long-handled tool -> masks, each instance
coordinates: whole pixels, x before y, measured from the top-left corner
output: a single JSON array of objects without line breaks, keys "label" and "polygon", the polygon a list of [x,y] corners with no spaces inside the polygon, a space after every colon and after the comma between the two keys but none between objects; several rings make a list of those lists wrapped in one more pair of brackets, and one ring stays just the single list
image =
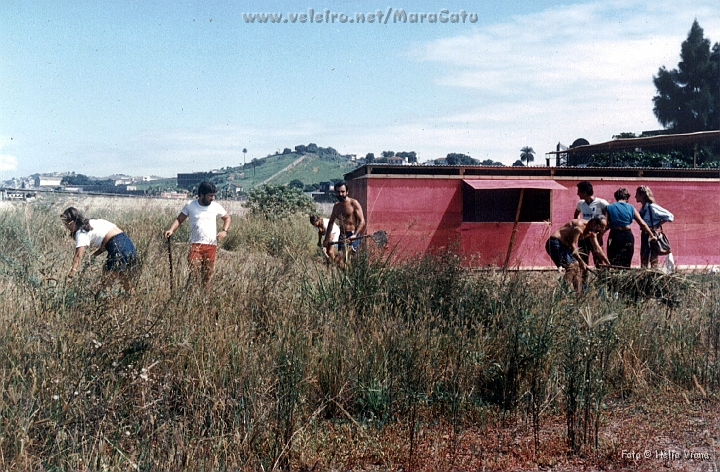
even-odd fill
[{"label": "long-handled tool", "polygon": [[174,285],[173,264],[172,249],[171,239],[167,237],[167,246],[169,265],[170,282],[170,286],[171,294],[174,293]]},{"label": "long-handled tool", "polygon": [[346,239],[341,237],[341,239],[337,241],[330,243],[334,245],[341,244],[350,244],[350,242],[357,239],[372,238],[375,243],[379,248],[383,248],[387,243],[388,239],[386,231],[382,230],[378,230],[370,235],[366,235],[353,238],[348,238]]}]

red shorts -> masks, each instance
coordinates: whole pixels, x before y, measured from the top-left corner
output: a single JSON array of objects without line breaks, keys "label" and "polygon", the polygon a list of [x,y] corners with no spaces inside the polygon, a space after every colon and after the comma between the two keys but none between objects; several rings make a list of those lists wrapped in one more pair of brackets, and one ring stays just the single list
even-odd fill
[{"label": "red shorts", "polygon": [[188,255],[188,261],[192,263],[197,261],[202,263],[207,264],[211,267],[213,266],[216,259],[217,245],[203,244],[194,243],[190,245],[190,251]]}]

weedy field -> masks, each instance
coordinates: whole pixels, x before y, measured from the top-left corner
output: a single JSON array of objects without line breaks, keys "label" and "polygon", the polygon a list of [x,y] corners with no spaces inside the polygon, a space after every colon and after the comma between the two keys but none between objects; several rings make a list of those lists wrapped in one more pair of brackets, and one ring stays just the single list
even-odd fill
[{"label": "weedy field", "polygon": [[101,262],[86,262],[72,283],[64,282],[74,247],[58,217],[68,200],[14,204],[0,208],[0,469],[7,470],[611,470],[718,470],[720,446],[720,279],[710,275],[668,276],[652,272],[599,273],[586,294],[579,298],[559,284],[557,274],[467,270],[451,253],[388,263],[393,246],[383,252],[369,246],[346,272],[326,269],[314,244],[316,239],[305,215],[271,223],[230,207],[233,226],[221,249],[211,289],[206,293],[186,278],[187,224],[177,232],[172,245],[174,276],[172,291],[167,247],[161,235],[177,214],[182,203],[99,199],[70,202],[89,215],[116,222],[134,240],[141,257],[134,297],[123,293],[119,285],[105,292],[96,288]]}]

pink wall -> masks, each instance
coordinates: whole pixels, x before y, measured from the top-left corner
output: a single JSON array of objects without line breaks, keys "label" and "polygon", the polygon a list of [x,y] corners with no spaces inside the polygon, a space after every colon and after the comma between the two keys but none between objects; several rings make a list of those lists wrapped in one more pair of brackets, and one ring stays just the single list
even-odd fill
[{"label": "pink wall", "polygon": [[[462,179],[453,178],[409,178],[373,177],[349,181],[350,193],[363,204],[368,224],[368,234],[380,229],[388,232],[390,249],[400,256],[419,254],[450,249],[469,257],[471,265],[500,265],[504,262],[514,223],[462,223]],[[720,239],[709,234],[708,229],[720,221],[720,204],[716,198],[720,185],[717,181],[666,180],[662,181],[634,179],[592,180],[596,196],[614,202],[613,193],[620,187],[626,187],[632,196],[630,202],[640,209],[634,198],[635,190],[639,185],[647,185],[653,190],[657,203],[675,214],[675,222],[666,225],[665,229],[671,242],[676,263],[682,266],[697,266],[720,265]],[[551,223],[519,223],[510,262],[515,267],[548,267],[553,265],[543,248],[550,233],[572,218],[578,199],[576,193],[579,180],[557,180],[567,190],[553,190],[551,196]],[[633,232],[636,238],[634,264],[639,266],[640,232],[638,225],[633,224]]]}]

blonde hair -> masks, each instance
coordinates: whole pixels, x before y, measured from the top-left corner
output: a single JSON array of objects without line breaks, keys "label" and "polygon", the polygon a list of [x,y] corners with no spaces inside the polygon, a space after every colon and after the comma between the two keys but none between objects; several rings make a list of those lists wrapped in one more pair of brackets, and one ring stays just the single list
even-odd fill
[{"label": "blonde hair", "polygon": [[647,186],[643,185],[637,188],[637,193],[639,193],[643,195],[646,203],[655,203],[655,199],[650,188]]}]

